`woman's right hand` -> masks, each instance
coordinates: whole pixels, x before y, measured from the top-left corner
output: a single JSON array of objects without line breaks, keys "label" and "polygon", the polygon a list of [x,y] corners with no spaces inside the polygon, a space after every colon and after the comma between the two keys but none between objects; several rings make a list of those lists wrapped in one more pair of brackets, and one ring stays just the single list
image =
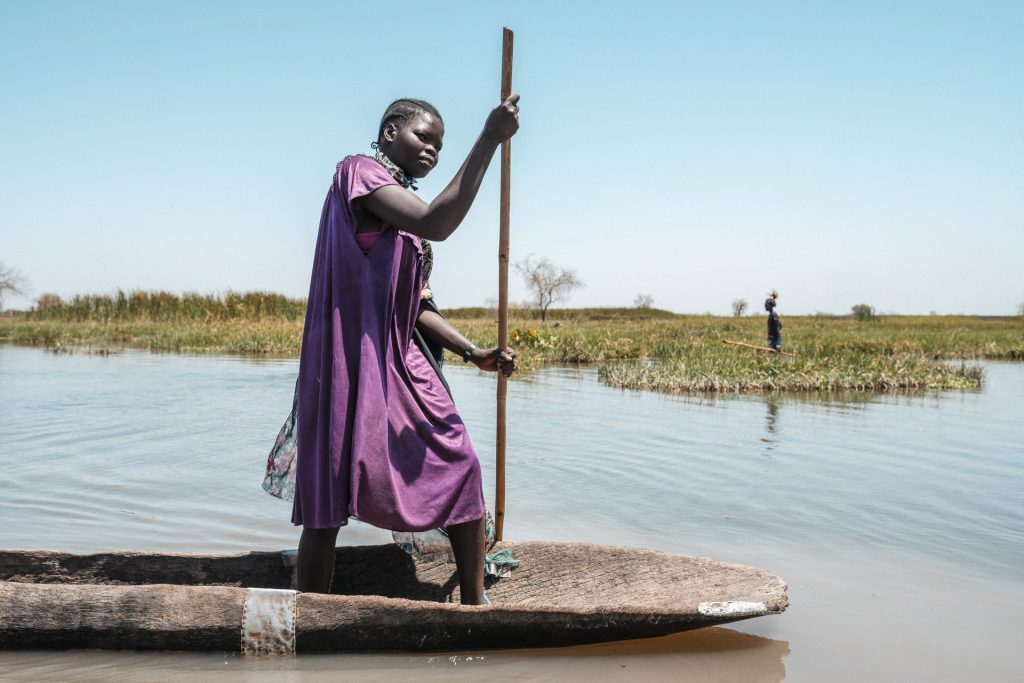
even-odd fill
[{"label": "woman's right hand", "polygon": [[518,130],[519,94],[512,94],[489,114],[480,135],[466,159],[447,186],[429,205],[397,184],[384,186],[356,200],[366,209],[383,222],[432,241],[443,241],[459,226],[477,195],[481,182],[499,143],[509,139]]},{"label": "woman's right hand", "polygon": [[519,111],[518,102],[520,98],[519,94],[513,93],[497,107],[491,111],[484,125],[483,135],[490,140],[497,144],[506,141],[516,133],[519,127],[518,115]]}]

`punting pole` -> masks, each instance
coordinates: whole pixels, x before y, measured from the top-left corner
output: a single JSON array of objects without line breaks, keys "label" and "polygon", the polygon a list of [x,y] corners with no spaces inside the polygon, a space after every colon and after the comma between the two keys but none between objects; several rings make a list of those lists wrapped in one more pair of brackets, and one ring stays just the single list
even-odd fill
[{"label": "punting pole", "polygon": [[789,357],[796,357],[796,354],[773,349],[769,347],[757,346],[741,342],[726,340],[721,340],[727,344],[748,348],[755,350],[774,353]]},{"label": "punting pole", "polygon": [[[509,139],[501,144],[500,215],[500,227],[499,242],[498,347],[503,350],[508,344],[508,281],[509,247],[510,185],[510,161],[511,145]],[[496,472],[495,513],[495,531],[497,540],[502,540],[505,509],[506,404],[507,378],[500,370],[497,374]],[[508,27],[504,27],[502,45],[502,68],[500,97],[502,102],[511,95],[513,46],[513,33]]]}]

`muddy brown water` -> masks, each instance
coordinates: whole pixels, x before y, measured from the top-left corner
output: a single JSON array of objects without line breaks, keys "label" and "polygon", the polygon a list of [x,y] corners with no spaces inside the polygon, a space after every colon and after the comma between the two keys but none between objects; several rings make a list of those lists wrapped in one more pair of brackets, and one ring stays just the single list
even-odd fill
[{"label": "muddy brown water", "polygon": [[[575,540],[652,548],[766,567],[788,581],[791,607],[783,614],[657,639],[551,650],[301,656],[291,659],[256,659],[221,653],[0,652],[0,681],[388,681],[397,680],[824,681],[908,680],[997,681],[1024,679],[1019,654],[1024,638],[1015,610],[1024,594],[1024,364],[990,364],[981,391],[873,396],[669,397],[601,387],[592,369],[551,368],[509,386],[508,539]],[[287,411],[296,370],[295,361],[125,352],[117,356],[49,355],[37,349],[0,346],[0,428],[4,441],[0,547],[75,551],[126,550],[227,552],[294,547],[298,535],[288,522],[290,508],[259,489],[265,455]],[[459,365],[448,371],[453,390],[483,463],[489,494],[492,484],[494,379]],[[344,544],[387,542],[386,532],[355,524],[339,536]]]}]

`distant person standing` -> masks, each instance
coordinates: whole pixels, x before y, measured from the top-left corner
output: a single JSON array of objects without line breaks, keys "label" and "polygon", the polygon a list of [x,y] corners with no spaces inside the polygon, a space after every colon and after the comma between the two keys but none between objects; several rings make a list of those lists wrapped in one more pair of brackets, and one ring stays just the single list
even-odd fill
[{"label": "distant person standing", "polygon": [[781,352],[782,340],[781,332],[782,326],[779,314],[775,311],[778,295],[777,291],[773,290],[765,301],[764,305],[765,309],[769,313],[767,322],[768,328],[768,346],[774,351]]}]

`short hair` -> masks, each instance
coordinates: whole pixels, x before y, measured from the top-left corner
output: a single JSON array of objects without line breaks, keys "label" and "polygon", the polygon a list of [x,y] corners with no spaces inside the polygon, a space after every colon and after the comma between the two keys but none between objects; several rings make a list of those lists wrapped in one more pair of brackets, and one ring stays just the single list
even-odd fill
[{"label": "short hair", "polygon": [[378,146],[383,142],[383,132],[387,125],[394,124],[399,128],[418,115],[425,113],[437,118],[443,126],[443,120],[440,114],[434,106],[423,100],[404,98],[393,101],[386,109],[380,123],[377,141]]}]

